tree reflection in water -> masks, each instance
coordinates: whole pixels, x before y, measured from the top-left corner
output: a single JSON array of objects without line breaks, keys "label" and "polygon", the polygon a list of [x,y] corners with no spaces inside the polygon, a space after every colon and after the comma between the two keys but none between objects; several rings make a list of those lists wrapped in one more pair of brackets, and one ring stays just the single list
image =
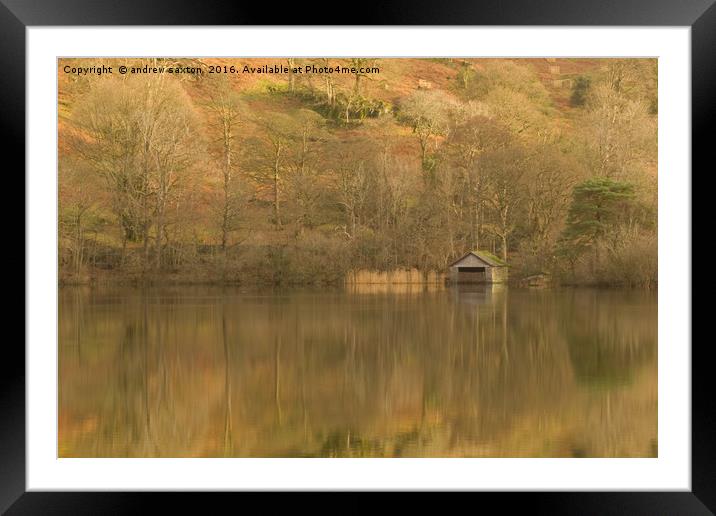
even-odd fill
[{"label": "tree reflection in water", "polygon": [[183,287],[142,290],[62,288],[60,292],[59,333],[59,429],[60,457],[190,456],[325,457],[459,456],[480,457],[648,457],[657,453],[657,294],[614,290],[523,290],[478,286],[424,291],[420,286],[378,292],[242,292],[236,289]]}]

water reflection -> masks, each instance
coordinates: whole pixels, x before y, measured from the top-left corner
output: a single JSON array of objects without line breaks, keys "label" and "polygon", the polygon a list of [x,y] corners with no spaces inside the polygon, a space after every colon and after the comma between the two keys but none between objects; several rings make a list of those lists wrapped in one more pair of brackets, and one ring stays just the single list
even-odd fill
[{"label": "water reflection", "polygon": [[59,333],[59,456],[237,456],[281,457],[486,456],[503,457],[652,456],[656,453],[657,389],[656,344],[656,294],[591,290],[537,291],[462,286],[452,289],[412,289],[401,292],[242,292],[236,289],[198,288],[139,290],[62,288],[60,292]]}]

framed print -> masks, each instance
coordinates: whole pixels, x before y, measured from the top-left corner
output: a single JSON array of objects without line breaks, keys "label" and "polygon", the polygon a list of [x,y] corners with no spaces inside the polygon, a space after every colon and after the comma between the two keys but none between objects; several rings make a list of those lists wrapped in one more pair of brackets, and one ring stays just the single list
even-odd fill
[{"label": "framed print", "polygon": [[7,422],[3,431],[3,510],[16,515],[30,512],[132,510],[147,491],[519,491],[539,512],[708,514],[715,508],[711,402],[705,382],[706,350],[691,343],[691,168],[706,162],[708,122],[713,113],[715,8],[707,1],[664,6],[635,0],[615,7],[585,1],[578,12],[561,2],[470,5],[467,1],[445,9],[383,7],[384,12],[340,25],[305,15],[275,17],[235,6],[144,5],[74,2],[71,8],[46,2],[27,4],[2,0],[5,153],[24,163],[26,200],[25,349],[9,360],[3,386]]}]

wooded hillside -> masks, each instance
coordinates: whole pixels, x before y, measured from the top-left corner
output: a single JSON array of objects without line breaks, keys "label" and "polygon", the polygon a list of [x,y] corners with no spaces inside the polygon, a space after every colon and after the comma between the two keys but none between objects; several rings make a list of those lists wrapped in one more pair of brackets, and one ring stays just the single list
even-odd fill
[{"label": "wooded hillside", "polygon": [[[59,63],[59,256],[61,281],[164,281],[287,284],[341,283],[347,271],[412,268],[436,272],[470,249],[485,249],[508,261],[514,278],[548,271],[564,283],[582,283],[656,286],[657,270],[657,60],[648,59],[295,59],[62,59]],[[102,66],[197,68],[201,73],[66,74],[65,67]],[[244,67],[282,66],[291,69],[309,65],[313,73],[243,73]],[[325,71],[338,65],[354,70],[343,73]]]}]

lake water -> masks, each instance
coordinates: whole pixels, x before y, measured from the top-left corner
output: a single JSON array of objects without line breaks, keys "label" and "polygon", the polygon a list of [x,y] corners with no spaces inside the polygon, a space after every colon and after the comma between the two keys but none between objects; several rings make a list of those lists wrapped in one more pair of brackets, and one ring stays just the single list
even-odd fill
[{"label": "lake water", "polygon": [[236,288],[181,287],[149,289],[61,288],[59,294],[59,455],[63,457],[651,457],[657,454],[657,297],[654,292],[585,289],[529,290],[483,287],[425,289],[416,285],[392,289],[382,287],[318,291],[246,292]]}]

